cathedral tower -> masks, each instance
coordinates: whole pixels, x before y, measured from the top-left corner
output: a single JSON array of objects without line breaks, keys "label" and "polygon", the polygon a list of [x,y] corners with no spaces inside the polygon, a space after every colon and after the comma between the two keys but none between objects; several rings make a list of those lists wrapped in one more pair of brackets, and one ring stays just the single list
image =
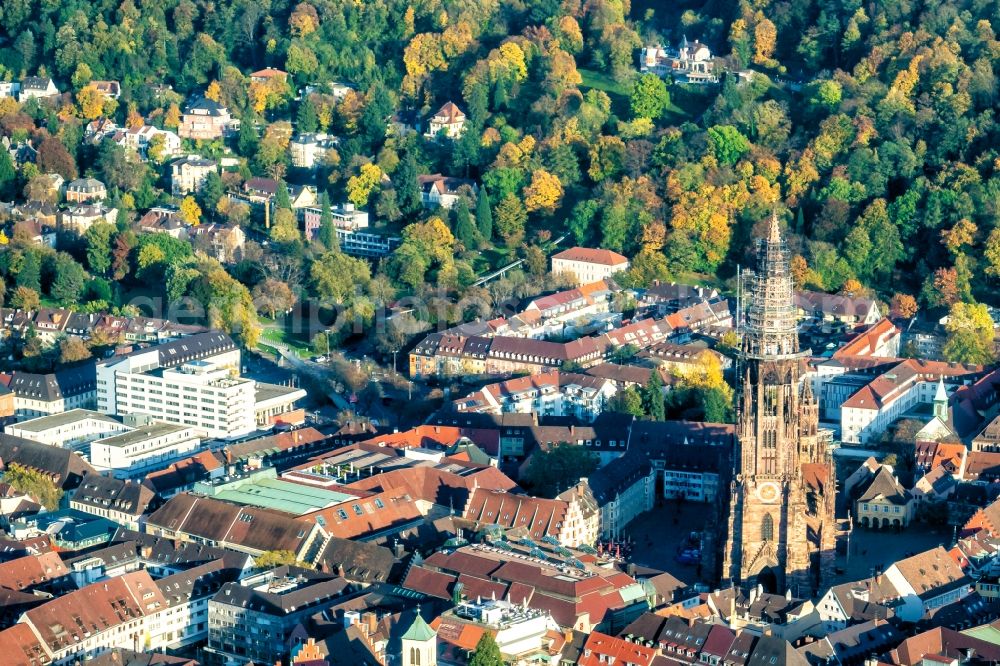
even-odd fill
[{"label": "cathedral tower", "polygon": [[742,328],[742,357],[732,485],[729,498],[728,537],[723,556],[723,576],[739,586],[761,584],[770,591],[782,593],[789,589],[796,595],[810,595],[832,570],[837,530],[835,515],[835,477],[832,459],[818,430],[818,408],[807,382],[800,382],[800,369],[807,353],[799,351],[796,314],[788,249],[781,236],[777,217],[771,216],[768,238],[758,240],[756,270],[745,275],[748,294],[745,323]]}]

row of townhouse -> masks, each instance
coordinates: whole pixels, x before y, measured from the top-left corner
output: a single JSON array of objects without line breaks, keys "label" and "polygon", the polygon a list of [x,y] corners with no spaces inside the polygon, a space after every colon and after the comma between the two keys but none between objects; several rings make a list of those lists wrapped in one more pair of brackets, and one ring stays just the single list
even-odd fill
[{"label": "row of townhouse", "polygon": [[604,409],[617,392],[615,381],[581,374],[553,370],[485,386],[480,390],[452,403],[454,411],[496,414],[507,413],[535,413],[545,416],[572,416],[582,421],[593,421]]},{"label": "row of townhouse", "polygon": [[65,308],[42,308],[37,311],[4,308],[0,308],[0,336],[22,338],[29,330],[33,330],[43,343],[50,344],[65,334],[85,338],[95,337],[112,342],[159,342],[204,331],[204,327],[200,326],[179,324],[170,320],[137,316],[133,317],[120,316],[102,313],[84,313]]},{"label": "row of townhouse", "polygon": [[666,340],[674,330],[665,320],[645,319],[608,332],[563,343],[535,339],[500,336],[491,337],[458,335],[450,333],[431,333],[410,352],[410,376],[416,378],[439,376],[500,375],[525,372],[536,373],[558,368],[567,363],[574,363],[585,368],[598,363],[608,354],[619,348],[627,346],[636,349],[642,349]]}]

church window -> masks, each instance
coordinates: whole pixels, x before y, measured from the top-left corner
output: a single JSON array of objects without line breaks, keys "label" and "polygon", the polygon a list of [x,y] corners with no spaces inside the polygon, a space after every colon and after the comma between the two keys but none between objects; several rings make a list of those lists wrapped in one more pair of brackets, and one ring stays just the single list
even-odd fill
[{"label": "church window", "polygon": [[773,520],[770,514],[765,514],[761,522],[761,541],[769,541],[773,539],[774,526],[773,525]]},{"label": "church window", "polygon": [[414,666],[420,666],[420,650],[414,647],[410,647],[410,663]]}]

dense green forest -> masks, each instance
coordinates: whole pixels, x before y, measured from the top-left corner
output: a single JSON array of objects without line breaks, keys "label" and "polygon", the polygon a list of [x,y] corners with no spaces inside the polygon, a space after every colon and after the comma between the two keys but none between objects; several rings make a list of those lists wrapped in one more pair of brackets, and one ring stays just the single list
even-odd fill
[{"label": "dense green forest", "polygon": [[[350,200],[368,208],[379,225],[402,235],[403,245],[387,260],[373,267],[340,254],[329,239],[306,243],[281,223],[272,245],[228,270],[249,291],[324,297],[371,317],[376,307],[396,296],[443,286],[455,295],[476,291],[496,301],[541,283],[550,241],[565,232],[578,243],[619,250],[634,260],[628,279],[637,286],[659,277],[725,281],[748,259],[752,234],[772,210],[784,218],[796,255],[794,267],[798,284],[823,291],[870,291],[905,316],[958,303],[997,302],[1000,288],[1000,134],[997,123],[1000,3],[994,0],[806,0],[681,3],[617,0],[310,0],[5,0],[0,8],[0,78],[48,74],[68,93],[57,105],[0,103],[0,130],[13,138],[34,135],[41,144],[39,169],[100,175],[126,213],[171,199],[156,160],[139,166],[115,151],[82,143],[82,127],[89,119],[110,114],[120,122],[175,126],[186,97],[208,91],[244,122],[228,147],[242,160],[236,176],[269,175],[293,180],[286,149],[291,132],[328,131],[341,139],[315,180],[332,201]],[[147,282],[152,274],[175,296],[224,287],[204,275],[218,268],[175,247],[144,251],[121,219],[88,265],[86,241],[70,252],[98,279]],[[648,44],[676,45],[683,36],[702,40],[720,57],[720,85],[684,85],[639,72],[639,50]],[[386,132],[389,116],[408,109],[426,115],[452,100],[468,115],[463,135],[452,142]],[[437,172],[473,179],[481,186],[449,211],[424,212],[420,205],[416,175]],[[195,218],[244,220],[220,203],[227,180],[198,195]],[[118,104],[87,104],[86,83],[96,79],[120,79],[124,90]],[[524,269],[483,289],[470,287],[476,276],[515,257],[525,257]],[[271,65],[291,75],[284,89],[250,83],[248,74]],[[338,99],[321,91],[300,96],[303,86],[347,82],[357,91]],[[0,184],[8,193],[30,185],[34,172],[6,176],[0,163]],[[116,296],[80,277],[77,295],[86,287],[113,301]],[[205,155],[220,155],[225,145],[192,145]],[[454,320],[476,315],[455,307],[444,316]],[[11,289],[22,282],[5,263]]]}]

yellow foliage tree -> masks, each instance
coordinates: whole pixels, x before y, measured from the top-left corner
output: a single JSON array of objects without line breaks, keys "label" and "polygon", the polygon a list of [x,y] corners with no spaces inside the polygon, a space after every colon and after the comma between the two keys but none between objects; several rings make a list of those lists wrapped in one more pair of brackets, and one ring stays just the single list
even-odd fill
[{"label": "yellow foliage tree", "polygon": [[205,93],[205,98],[217,102],[221,102],[221,86],[217,80],[213,80],[208,86]]},{"label": "yellow foliage tree", "polygon": [[289,24],[292,34],[297,37],[304,37],[309,35],[316,31],[319,25],[319,18],[316,9],[310,4],[303,2],[296,6],[295,10],[291,14],[289,18]]},{"label": "yellow foliage tree", "polygon": [[770,66],[773,62],[772,57],[775,49],[777,36],[777,31],[774,23],[765,17],[762,13],[758,13],[756,19],[756,24],[754,28],[754,62],[758,64],[766,64]]},{"label": "yellow foliage tree", "polygon": [[81,116],[86,119],[93,120],[102,117],[104,113],[105,95],[92,84],[89,84],[77,93],[77,102],[79,106]]},{"label": "yellow foliage tree", "polygon": [[547,213],[553,212],[560,203],[564,193],[563,187],[558,177],[541,168],[533,171],[531,183],[525,190],[525,205],[528,212],[543,211]]},{"label": "yellow foliage tree", "polygon": [[358,174],[349,178],[346,187],[348,200],[357,206],[362,207],[366,205],[372,193],[380,183],[382,178],[382,171],[376,164],[368,163],[361,166]]},{"label": "yellow foliage tree", "polygon": [[126,124],[130,129],[140,129],[145,123],[143,116],[138,111],[134,102],[129,102]]},{"label": "yellow foliage tree", "polygon": [[166,113],[164,119],[164,127],[171,129],[176,129],[179,125],[181,121],[181,113],[177,104],[171,104]]},{"label": "yellow foliage tree", "polygon": [[191,225],[198,225],[200,222],[202,211],[195,199],[191,196],[187,196],[182,201],[180,207],[181,215],[185,222]]}]

